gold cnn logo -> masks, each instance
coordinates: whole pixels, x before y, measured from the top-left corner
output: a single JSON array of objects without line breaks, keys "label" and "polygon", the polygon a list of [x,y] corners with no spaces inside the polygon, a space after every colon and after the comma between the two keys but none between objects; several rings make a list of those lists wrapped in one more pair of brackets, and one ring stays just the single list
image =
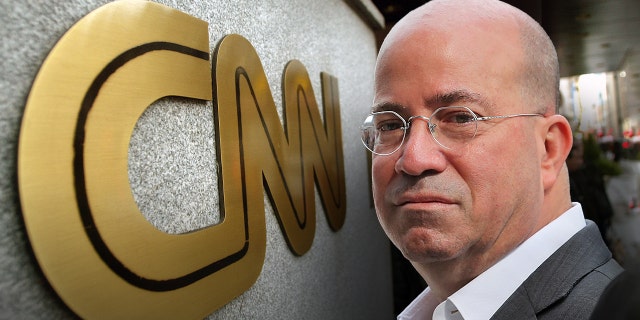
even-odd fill
[{"label": "gold cnn logo", "polygon": [[[250,288],[260,274],[265,257],[266,235],[263,193],[267,191],[290,249],[297,255],[304,255],[311,246],[315,233],[314,180],[331,228],[339,231],[345,220],[346,198],[337,79],[322,73],[322,98],[324,114],[321,118],[307,71],[299,61],[292,61],[286,65],[283,78],[283,104],[286,131],[280,121],[261,62],[253,46],[241,36],[231,34],[220,41],[213,55],[213,75],[209,61],[209,42],[207,23],[179,11],[155,3],[142,1],[123,1],[108,4],[89,14],[70,29],[51,51],[35,80],[25,109],[19,144],[18,175],[22,208],[29,237],[39,264],[53,287],[71,309],[83,318],[202,318]],[[127,169],[128,147],[135,123],[147,107],[166,95],[214,101],[214,108],[220,177],[221,224],[183,234],[168,234],[157,229],[143,217],[135,202],[129,183]]]}]

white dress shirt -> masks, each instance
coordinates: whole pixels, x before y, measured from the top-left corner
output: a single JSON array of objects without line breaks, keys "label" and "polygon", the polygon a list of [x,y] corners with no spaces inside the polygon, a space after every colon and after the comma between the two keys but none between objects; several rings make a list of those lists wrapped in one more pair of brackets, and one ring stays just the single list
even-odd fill
[{"label": "white dress shirt", "polygon": [[427,287],[398,317],[399,320],[417,319],[452,320],[485,320],[490,318],[527,278],[548,258],[559,248],[586,225],[580,203],[573,203],[571,208],[537,232],[506,256],[449,297],[444,302],[439,303]]}]

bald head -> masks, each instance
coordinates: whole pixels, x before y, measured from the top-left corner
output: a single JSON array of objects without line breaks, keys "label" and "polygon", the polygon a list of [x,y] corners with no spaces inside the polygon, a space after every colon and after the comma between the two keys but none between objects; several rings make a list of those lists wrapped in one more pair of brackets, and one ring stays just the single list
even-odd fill
[{"label": "bald head", "polygon": [[[434,46],[448,46],[443,50],[451,50],[450,55],[458,55],[457,49],[467,51],[466,64],[460,68],[473,68],[477,65],[495,63],[492,69],[496,75],[512,76],[523,100],[530,101],[530,112],[555,113],[557,108],[559,79],[558,61],[555,49],[551,41],[541,26],[527,14],[508,4],[495,0],[432,0],[408,14],[393,27],[381,46],[378,63],[378,67],[386,63],[385,59],[387,55],[395,51],[411,48],[410,44],[418,45],[418,50],[434,50]],[[492,72],[488,72],[486,76],[492,76]]]}]

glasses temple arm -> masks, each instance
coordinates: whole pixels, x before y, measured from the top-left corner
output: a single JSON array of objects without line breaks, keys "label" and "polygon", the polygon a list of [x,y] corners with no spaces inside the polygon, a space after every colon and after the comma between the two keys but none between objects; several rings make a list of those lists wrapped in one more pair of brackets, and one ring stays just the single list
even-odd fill
[{"label": "glasses temple arm", "polygon": [[478,122],[479,121],[482,121],[496,119],[500,119],[517,117],[522,116],[539,116],[544,117],[544,115],[540,114],[530,113],[526,113],[524,114],[515,114],[507,115],[493,116],[477,117]]}]

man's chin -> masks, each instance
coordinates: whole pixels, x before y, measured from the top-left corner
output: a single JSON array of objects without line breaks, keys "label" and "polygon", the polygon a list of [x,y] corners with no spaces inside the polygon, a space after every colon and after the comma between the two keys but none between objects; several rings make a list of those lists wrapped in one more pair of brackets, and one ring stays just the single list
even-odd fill
[{"label": "man's chin", "polygon": [[451,242],[446,240],[446,236],[432,230],[411,230],[406,234],[404,236],[401,242],[396,244],[405,257],[412,262],[421,263],[443,261],[452,259],[459,255],[458,246]]}]

